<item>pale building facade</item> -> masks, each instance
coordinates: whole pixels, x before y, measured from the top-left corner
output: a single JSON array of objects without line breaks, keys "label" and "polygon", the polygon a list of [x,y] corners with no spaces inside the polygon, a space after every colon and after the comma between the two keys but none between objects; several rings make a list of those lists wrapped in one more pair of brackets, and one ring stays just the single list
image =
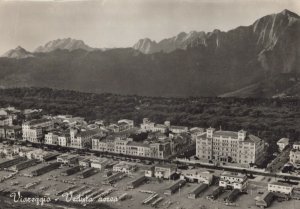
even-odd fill
[{"label": "pale building facade", "polygon": [[212,128],[208,128],[206,132],[198,136],[196,142],[196,155],[199,159],[207,161],[236,163],[243,164],[258,163],[263,160],[264,148],[264,144],[263,140],[253,135],[247,134],[247,132],[242,130],[238,132],[228,131],[217,131]]},{"label": "pale building facade", "polygon": [[287,183],[281,182],[273,182],[268,184],[268,191],[273,192],[277,192],[282,194],[291,195],[293,190],[293,186]]},{"label": "pale building facade", "polygon": [[236,173],[225,172],[221,174],[219,182],[219,186],[226,188],[238,189],[242,191],[246,189],[248,185],[248,181],[247,176],[243,174],[237,173]]}]

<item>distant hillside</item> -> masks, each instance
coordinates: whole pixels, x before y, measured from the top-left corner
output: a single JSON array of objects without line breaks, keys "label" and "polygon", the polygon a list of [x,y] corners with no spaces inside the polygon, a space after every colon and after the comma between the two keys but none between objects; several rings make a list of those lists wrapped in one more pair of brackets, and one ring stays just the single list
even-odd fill
[{"label": "distant hillside", "polygon": [[300,22],[298,14],[285,10],[279,13],[268,15],[259,19],[249,26],[241,26],[227,32],[217,30],[207,33],[201,32],[181,33],[174,37],[156,43],[149,39],[141,40],[132,48],[123,48],[109,49],[105,51],[85,49],[81,44],[70,47],[66,43],[63,48],[56,47],[60,41],[49,42],[43,49],[47,49],[45,53],[33,53],[34,57],[23,59],[0,58],[0,87],[12,87],[35,86],[77,90],[97,93],[108,92],[122,94],[133,94],[149,96],[172,96],[176,97],[199,96],[269,97],[287,97],[299,96],[300,52]]},{"label": "distant hillside", "polygon": [[23,109],[26,108],[43,108],[43,114],[71,114],[75,116],[82,116],[89,120],[101,119],[108,123],[115,122],[121,118],[125,118],[134,120],[137,126],[141,123],[143,118],[147,116],[151,120],[157,123],[162,123],[166,120],[170,120],[173,125],[185,125],[191,127],[199,126],[204,128],[213,127],[236,131],[243,129],[253,134],[261,137],[265,141],[270,143],[270,153],[273,153],[277,146],[275,142],[282,137],[287,137],[295,141],[300,140],[300,114],[299,109],[300,103],[300,99],[284,98],[269,99],[263,98],[226,98],[206,97],[172,98],[150,97],[131,95],[101,94],[87,93],[65,90],[58,90],[46,88],[18,88],[0,90],[0,107],[13,106]]}]

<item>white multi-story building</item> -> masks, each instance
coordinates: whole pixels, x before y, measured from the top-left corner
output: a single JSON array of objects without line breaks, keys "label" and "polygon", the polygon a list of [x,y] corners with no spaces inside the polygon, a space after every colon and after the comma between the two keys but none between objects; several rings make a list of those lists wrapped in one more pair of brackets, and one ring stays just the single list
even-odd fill
[{"label": "white multi-story building", "polygon": [[92,142],[92,149],[95,150],[96,150],[104,152],[108,151],[108,141],[104,139],[101,138],[103,137],[93,137]]},{"label": "white multi-story building", "polygon": [[92,149],[104,152],[108,152],[119,153],[126,155],[128,155],[146,157],[161,158],[161,159],[169,157],[171,154],[171,146],[170,142],[165,141],[167,142],[147,143],[135,142],[130,138],[122,139],[118,137],[114,139],[108,139],[109,137],[104,138],[102,137],[94,137],[92,140]]},{"label": "white multi-story building", "polygon": [[280,152],[284,150],[283,149],[289,144],[289,139],[287,138],[281,138],[277,143],[277,144],[279,148],[279,150]]},{"label": "white multi-story building", "polygon": [[207,171],[205,171],[197,169],[192,169],[190,170],[183,170],[182,169],[180,178],[182,179],[186,179],[191,182],[204,183],[210,185],[212,183],[213,179],[213,174]]},{"label": "white multi-story building", "polygon": [[122,119],[120,120],[119,120],[117,124],[119,125],[120,129],[120,131],[128,130],[134,128],[134,122],[135,121],[126,119]]},{"label": "white multi-story building", "polygon": [[176,173],[177,169],[178,168],[174,165],[169,164],[171,165],[160,164],[162,165],[156,165],[154,171],[154,175],[156,178],[160,178],[169,179]]},{"label": "white multi-story building", "polygon": [[149,145],[150,144],[145,144],[132,141],[129,141],[126,146],[126,154],[129,155],[140,156],[147,157],[151,157],[152,155],[152,151]]},{"label": "white multi-story building", "polygon": [[45,144],[54,145],[58,144],[58,139],[59,135],[53,132],[48,132],[50,133],[45,134]]},{"label": "white multi-story building", "polygon": [[291,195],[293,191],[293,186],[287,183],[281,182],[273,182],[268,184],[268,191],[273,192],[277,192],[282,194]]},{"label": "white multi-story building", "polygon": [[132,163],[129,163],[121,161],[121,162],[113,166],[113,171],[116,172],[120,172],[124,173],[131,174],[135,171],[136,171],[137,168],[136,164]]},{"label": "white multi-story building", "polygon": [[57,140],[59,141],[57,142],[59,146],[65,147],[69,146],[70,142],[70,134],[65,133],[61,135],[59,135]]},{"label": "white multi-story building", "polygon": [[0,116],[0,126],[12,126],[13,124],[13,117],[11,116]]},{"label": "white multi-story building", "polygon": [[204,133],[204,129],[202,128],[196,127],[194,127],[190,129],[189,132],[190,132],[192,141],[193,141],[195,142],[198,136],[199,136]]},{"label": "white multi-story building", "polygon": [[290,161],[293,165],[294,166],[298,168],[300,167],[300,143],[298,142],[297,142],[293,144],[293,148],[290,152],[289,157],[290,157]]},{"label": "white multi-story building", "polygon": [[264,144],[263,140],[242,130],[238,132],[228,131],[216,131],[212,128],[208,128],[206,132],[198,136],[196,142],[196,156],[201,160],[207,161],[222,162],[236,163],[243,164],[258,163],[263,160],[264,152]]},{"label": "white multi-story building", "polygon": [[169,122],[167,121],[166,120],[165,124],[155,124],[155,123],[150,121],[148,118],[144,118],[143,121],[144,122],[140,125],[141,131],[145,132],[149,131],[150,132],[157,132],[166,133],[168,129]]},{"label": "white multi-story building", "polygon": [[23,132],[23,140],[25,140],[35,143],[39,143],[43,137],[43,132],[41,128],[37,127],[35,128],[33,128],[27,129],[25,133],[24,134],[24,129]]},{"label": "white multi-story building", "polygon": [[108,159],[98,158],[93,158],[95,159],[90,159],[91,167],[96,168],[101,170],[105,169],[106,165],[110,162]]},{"label": "white multi-story building", "polygon": [[188,131],[188,127],[182,126],[173,126],[173,125],[169,127],[169,130],[174,133],[177,134],[183,133],[187,133]]},{"label": "white multi-story building", "polygon": [[116,133],[119,132],[125,131],[134,128],[134,122],[135,121],[126,119],[122,119],[118,121],[117,124],[110,124],[107,128],[111,130]]},{"label": "white multi-story building", "polygon": [[226,188],[238,189],[242,191],[245,190],[248,185],[248,181],[247,176],[243,174],[237,173],[236,173],[225,172],[221,174],[219,182],[219,186]]},{"label": "white multi-story building", "polygon": [[52,120],[46,119],[38,119],[36,120],[28,121],[23,123],[22,126],[23,140],[25,140],[36,143],[41,142],[42,139],[44,135],[43,134],[44,131],[50,131],[54,128],[54,124]]},{"label": "white multi-story building", "polygon": [[114,143],[115,143],[114,152],[116,153],[120,153],[126,155],[127,153],[127,144],[131,141],[133,140],[129,138],[125,140],[117,139],[116,139]]},{"label": "white multi-story building", "polygon": [[71,140],[70,146],[74,148],[80,148],[78,149],[88,148],[92,148],[92,138],[96,136],[100,136],[104,134],[103,133],[100,129],[96,129],[84,131],[79,132],[75,129],[71,129],[70,132],[70,142]]}]

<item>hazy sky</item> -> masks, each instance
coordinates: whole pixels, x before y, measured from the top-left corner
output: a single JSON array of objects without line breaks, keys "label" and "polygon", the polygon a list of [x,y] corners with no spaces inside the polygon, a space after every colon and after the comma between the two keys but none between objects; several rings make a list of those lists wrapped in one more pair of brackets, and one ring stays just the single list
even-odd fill
[{"label": "hazy sky", "polygon": [[47,0],[0,0],[0,55],[10,49],[20,45],[28,50],[34,50],[37,46],[42,45],[53,39],[70,37],[83,40],[89,45],[93,47],[126,47],[131,46],[141,38],[148,37],[157,41],[169,37],[173,36],[183,31],[188,32],[193,30],[209,32],[216,28],[225,31],[229,30],[241,25],[250,25],[257,19],[265,15],[282,11],[284,9],[288,9],[300,15],[300,0],[90,0],[57,0],[53,1]]}]

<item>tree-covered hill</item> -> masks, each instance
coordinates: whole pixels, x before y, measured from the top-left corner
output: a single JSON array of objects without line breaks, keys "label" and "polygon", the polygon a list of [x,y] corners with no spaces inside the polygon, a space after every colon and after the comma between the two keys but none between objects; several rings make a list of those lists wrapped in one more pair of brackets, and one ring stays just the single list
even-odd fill
[{"label": "tree-covered hill", "polygon": [[133,119],[136,123],[140,123],[145,116],[156,122],[161,123],[169,119],[173,125],[185,125],[190,127],[197,126],[206,128],[211,126],[218,129],[237,130],[244,129],[256,135],[273,144],[281,137],[289,137],[293,140],[300,140],[300,100],[294,99],[283,99],[231,98],[193,97],[185,98],[146,97],[131,95],[127,96],[112,94],[101,94],[87,93],[65,90],[58,90],[46,88],[15,88],[0,90],[0,106],[5,106],[9,105],[21,108],[42,108],[45,114],[69,114],[86,117],[87,120],[103,119],[107,122],[112,122],[122,118]]}]

